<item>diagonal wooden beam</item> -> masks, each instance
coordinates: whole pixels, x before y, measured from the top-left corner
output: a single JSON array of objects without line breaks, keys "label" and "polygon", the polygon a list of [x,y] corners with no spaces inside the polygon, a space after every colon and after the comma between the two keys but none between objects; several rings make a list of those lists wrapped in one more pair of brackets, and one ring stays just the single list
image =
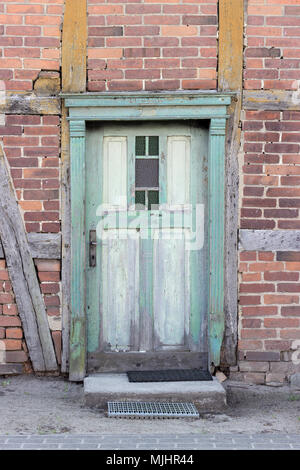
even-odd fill
[{"label": "diagonal wooden beam", "polygon": [[48,323],[47,316],[34,265],[27,239],[23,222],[15,196],[3,150],[0,144],[0,236],[5,257],[16,300],[31,361],[35,371],[57,371],[57,363],[53,344]]}]

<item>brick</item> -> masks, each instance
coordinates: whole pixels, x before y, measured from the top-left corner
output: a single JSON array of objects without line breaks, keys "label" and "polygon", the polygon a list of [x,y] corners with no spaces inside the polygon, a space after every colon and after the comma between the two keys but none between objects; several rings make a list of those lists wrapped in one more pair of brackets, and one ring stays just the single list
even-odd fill
[{"label": "brick", "polygon": [[261,372],[248,372],[244,374],[244,381],[247,383],[251,383],[259,385],[260,384],[264,384],[265,382],[265,373]]},{"label": "brick", "polygon": [[42,283],[41,286],[41,290],[43,294],[54,294],[58,293],[60,289],[59,288],[59,284],[57,283]]},{"label": "brick", "polygon": [[148,36],[159,35],[160,33],[160,28],[157,26],[125,26],[124,28],[124,32],[125,36]]},{"label": "brick", "polygon": [[278,373],[267,373],[266,376],[266,384],[271,383],[284,383],[286,379],[286,374]]},{"label": "brick", "polygon": [[23,336],[23,332],[21,328],[7,328],[6,331],[6,338],[13,339],[22,339]]},{"label": "brick", "polygon": [[299,278],[299,273],[293,272],[264,272],[264,280],[269,281],[297,281]]},{"label": "brick", "polygon": [[299,326],[299,319],[295,318],[265,318],[264,321],[264,326],[267,328],[294,328]]},{"label": "brick", "polygon": [[16,316],[0,315],[0,326],[3,327],[20,327],[21,325],[21,323],[19,317]]},{"label": "brick", "polygon": [[195,26],[188,26],[182,25],[180,26],[162,26],[161,28],[161,32],[162,36],[173,36],[177,37],[184,36],[182,37],[189,36],[194,36],[198,34],[198,28]]},{"label": "brick", "polygon": [[242,329],[241,333],[240,335],[242,339],[259,339],[276,338],[277,334],[276,333],[276,329],[256,329],[252,328],[254,329]]},{"label": "brick", "polygon": [[300,207],[300,199],[279,199],[279,206],[282,207]]},{"label": "brick", "polygon": [[294,306],[291,306],[287,307],[281,307],[281,315],[285,317],[285,316],[289,317],[294,316],[300,317],[300,307]]},{"label": "brick", "polygon": [[240,284],[240,292],[243,293],[254,293],[269,292],[273,292],[275,291],[275,287],[274,284],[261,283],[257,284],[253,283],[249,284],[242,284],[244,283]]},{"label": "brick", "polygon": [[269,209],[271,210],[266,209],[265,211],[264,209],[264,217],[269,218],[297,218],[298,216],[298,210],[284,209]]},{"label": "brick", "polygon": [[3,304],[11,304],[13,302],[13,298],[11,294],[9,293],[1,293],[0,291],[0,303]]},{"label": "brick", "polygon": [[46,307],[53,306],[59,306],[60,304],[60,298],[58,296],[54,295],[48,296],[50,295],[45,295],[44,299]]},{"label": "brick", "polygon": [[243,360],[245,355],[247,354],[240,350],[243,350],[247,351],[250,350],[258,350],[262,348],[263,344],[263,342],[259,340],[255,340],[243,339],[244,340],[239,339],[238,344],[240,356],[244,356],[242,358]]},{"label": "brick", "polygon": [[61,223],[57,223],[51,222],[53,223],[48,222],[44,222],[43,224],[42,222],[42,232],[47,233],[59,233],[61,229],[60,224]]},{"label": "brick", "polygon": [[37,268],[38,271],[50,273],[51,272],[59,272],[60,270],[60,261],[54,260],[35,260],[35,264]]},{"label": "brick", "polygon": [[279,271],[284,269],[284,265],[283,262],[278,262],[274,261],[276,262],[251,263],[249,267],[249,271],[259,272],[262,271]]},{"label": "brick", "polygon": [[251,282],[260,281],[261,279],[261,273],[243,273],[242,276],[242,281],[245,282]]},{"label": "brick", "polygon": [[239,368],[241,372],[266,372],[270,370],[269,362],[264,362],[250,361],[252,362],[246,361],[240,361],[239,364]]},{"label": "brick", "polygon": [[157,80],[153,81],[147,81],[145,84],[145,89],[148,90],[165,90],[178,89],[180,88],[180,84],[179,80]]},{"label": "brick", "polygon": [[256,251],[244,251],[240,253],[240,260],[243,261],[253,261],[257,259]]},{"label": "brick", "polygon": [[253,318],[248,318],[246,319],[242,319],[242,327],[245,328],[260,328],[262,324],[262,320],[261,319]]},{"label": "brick", "polygon": [[267,294],[265,295],[264,296],[264,300],[265,304],[287,304],[298,303],[299,301],[299,296],[293,295],[281,295],[271,294]]},{"label": "brick", "polygon": [[89,35],[92,36],[123,36],[123,27],[119,26],[106,26],[101,27],[90,27],[89,30]]},{"label": "brick", "polygon": [[[104,14],[102,15],[116,14],[123,13],[123,6],[121,5],[94,5],[96,6],[89,5],[89,14],[91,15],[95,14],[100,15]],[[131,11],[131,13],[136,14],[142,12],[137,11],[133,10],[135,11]]]},{"label": "brick", "polygon": [[264,47],[258,48],[253,48],[255,47],[250,48],[248,47],[245,52],[245,56],[248,57],[280,57],[281,53],[279,48],[268,48]]},{"label": "brick", "polygon": [[265,251],[267,252],[259,252],[258,255],[258,260],[265,261],[273,261],[274,259],[275,254],[273,252],[269,252]]},{"label": "brick", "polygon": [[108,89],[111,91],[128,91],[133,90],[133,91],[137,90],[141,90],[143,89],[143,85],[142,81],[137,80],[127,81],[121,81],[113,80],[109,82],[108,83]]},{"label": "brick", "polygon": [[247,207],[247,206],[262,207],[275,207],[276,205],[276,199],[266,198],[244,198],[243,201],[243,205]]},{"label": "brick", "polygon": [[240,305],[258,305],[261,303],[261,299],[260,296],[240,296],[239,301]]},{"label": "brick", "polygon": [[298,329],[285,329],[280,330],[280,338],[285,339],[300,339],[300,328],[296,328]]},{"label": "brick", "polygon": [[[17,305],[15,304],[7,304],[3,305],[3,315],[9,315],[13,316],[18,315]],[[12,326],[14,326],[13,324]]]},{"label": "brick", "polygon": [[280,361],[280,353],[276,352],[266,351],[249,351],[246,353],[246,357],[247,361]]},{"label": "brick", "polygon": [[241,216],[242,218],[246,217],[253,218],[258,218],[262,216],[262,211],[259,209],[248,209],[242,208],[241,211]]},{"label": "brick", "polygon": [[290,349],[290,343],[289,341],[275,340],[265,340],[265,349],[269,351],[270,350],[281,352],[282,351],[286,351]]},{"label": "brick", "polygon": [[151,48],[147,47],[149,48],[125,48],[124,51],[124,57],[128,58],[141,57],[159,57],[160,55],[160,48]]},{"label": "brick", "polygon": [[182,23],[185,25],[216,25],[217,23],[217,16],[215,15],[184,15],[182,18]]},{"label": "brick", "polygon": [[56,282],[60,281],[60,272],[58,271],[49,271],[51,272],[43,271],[38,271],[38,276],[40,281],[43,282],[53,282],[57,281]]},{"label": "brick", "polygon": [[28,358],[26,352],[22,351],[6,351],[6,362],[9,363],[15,363],[26,362]]}]

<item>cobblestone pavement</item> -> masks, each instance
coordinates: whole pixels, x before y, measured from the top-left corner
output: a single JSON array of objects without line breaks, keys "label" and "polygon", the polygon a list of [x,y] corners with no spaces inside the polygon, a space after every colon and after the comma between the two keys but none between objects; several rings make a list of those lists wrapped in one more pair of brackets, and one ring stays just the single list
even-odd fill
[{"label": "cobblestone pavement", "polygon": [[90,434],[81,435],[75,434],[33,435],[20,435],[0,436],[0,450],[118,450],[234,450],[300,450],[300,434],[295,434],[291,435],[283,434],[261,433],[263,434],[179,434],[175,435],[165,434],[119,434],[104,434],[100,435]]}]

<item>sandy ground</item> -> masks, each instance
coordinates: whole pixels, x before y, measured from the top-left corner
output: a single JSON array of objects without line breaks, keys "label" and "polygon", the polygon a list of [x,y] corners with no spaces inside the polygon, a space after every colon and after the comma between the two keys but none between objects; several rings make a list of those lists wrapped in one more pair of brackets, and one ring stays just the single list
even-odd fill
[{"label": "sandy ground", "polygon": [[224,414],[210,415],[204,415],[199,419],[125,419],[107,418],[104,412],[99,410],[86,408],[83,403],[83,385],[71,383],[62,378],[52,378],[28,376],[18,376],[16,377],[0,377],[0,435],[23,434],[33,434],[76,433],[86,434],[91,433],[119,434],[136,433],[150,434],[157,433],[258,433],[300,433],[300,390],[293,390],[288,386],[277,388],[249,385],[227,381],[223,384],[227,390],[228,408]]}]

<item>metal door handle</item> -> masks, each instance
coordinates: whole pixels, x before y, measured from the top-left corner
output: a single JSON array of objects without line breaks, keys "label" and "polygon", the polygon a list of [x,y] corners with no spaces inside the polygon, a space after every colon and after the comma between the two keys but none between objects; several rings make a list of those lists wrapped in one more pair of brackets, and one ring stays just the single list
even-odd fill
[{"label": "metal door handle", "polygon": [[97,245],[96,236],[96,230],[90,230],[89,235],[89,263],[90,267],[96,267],[96,249]]}]

